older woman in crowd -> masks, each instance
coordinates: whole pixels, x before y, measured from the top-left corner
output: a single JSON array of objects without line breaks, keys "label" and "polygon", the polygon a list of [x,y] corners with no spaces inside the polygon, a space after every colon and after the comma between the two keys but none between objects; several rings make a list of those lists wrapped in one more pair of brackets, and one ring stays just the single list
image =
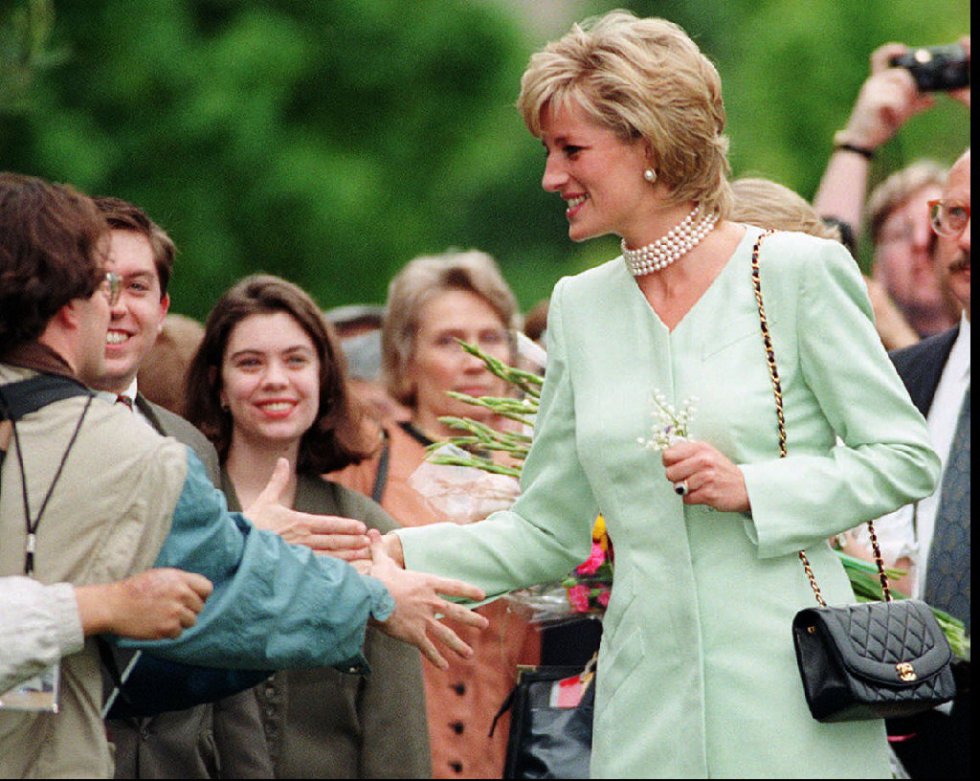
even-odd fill
[{"label": "older woman in crowd", "polygon": [[[489,422],[489,412],[449,397],[446,391],[458,391],[474,396],[506,396],[507,385],[487,371],[483,363],[462,350],[456,340],[463,340],[506,362],[515,360],[513,334],[518,318],[515,299],[491,257],[479,251],[467,251],[415,258],[391,281],[382,331],[382,374],[389,393],[412,412],[409,420],[385,423],[383,444],[373,458],[332,476],[340,482],[374,497],[403,526],[419,526],[443,519],[410,483],[411,474],[425,461],[427,446],[458,433],[438,420],[443,416],[463,416]],[[508,731],[506,717],[489,737],[492,719],[514,685],[516,664],[536,664],[540,656],[540,637],[502,602],[480,609],[491,622],[483,636],[458,627],[474,650],[472,659],[451,662],[449,672],[426,668],[425,679],[433,775],[438,778],[494,778],[502,773]]]},{"label": "older woman in crowd", "polygon": [[[761,245],[761,282],[786,413],[788,457],[780,458],[774,398],[752,280],[751,258],[762,230],[732,221],[721,83],[715,68],[677,24],[618,11],[579,26],[532,56],[517,103],[526,124],[547,153],[542,187],[562,197],[572,241],[612,234],[621,238],[622,256],[557,284],[549,307],[547,372],[533,446],[523,468],[522,493],[511,509],[469,526],[446,524],[399,530],[385,539],[390,554],[412,568],[471,578],[491,595],[560,577],[588,555],[594,515],[601,509],[616,550],[616,574],[599,653],[591,766],[593,777],[889,777],[884,722],[818,723],[808,713],[792,642],[791,623],[798,610],[817,603],[797,554],[803,548],[828,604],[853,602],[848,577],[827,542],[831,535],[932,491],[939,469],[922,418],[912,407],[875,331],[865,287],[853,259],[839,243],[792,232],[775,233]],[[670,440],[665,412],[652,397],[679,410],[697,396],[684,440]],[[644,445],[660,438],[662,453]]]},{"label": "older woman in crowd", "polygon": [[[319,475],[362,459],[360,419],[348,394],[342,354],[332,330],[311,298],[297,286],[274,276],[256,275],[243,279],[223,295],[209,315],[202,343],[188,373],[189,417],[214,443],[222,463],[223,490],[247,506],[259,496],[280,459],[287,458],[291,474],[280,502],[307,513],[341,515],[363,521],[368,527],[387,532],[397,526],[376,503]],[[297,669],[280,672],[256,688],[270,757],[277,777],[357,778],[426,777],[430,774],[420,656],[416,650],[369,627],[363,649],[371,669],[368,677],[330,668]]]}]

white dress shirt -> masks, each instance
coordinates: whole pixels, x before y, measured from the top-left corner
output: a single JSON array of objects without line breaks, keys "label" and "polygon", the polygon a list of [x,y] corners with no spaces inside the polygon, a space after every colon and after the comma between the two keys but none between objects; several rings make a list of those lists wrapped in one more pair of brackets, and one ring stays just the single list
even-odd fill
[{"label": "white dress shirt", "polygon": [[[138,392],[138,382],[135,377],[123,395],[128,396],[133,402],[132,410],[136,417],[147,425],[153,428],[153,424],[151,422],[135,404],[135,400]],[[112,403],[116,403],[117,399],[117,394],[107,391],[96,391],[97,395]]]}]

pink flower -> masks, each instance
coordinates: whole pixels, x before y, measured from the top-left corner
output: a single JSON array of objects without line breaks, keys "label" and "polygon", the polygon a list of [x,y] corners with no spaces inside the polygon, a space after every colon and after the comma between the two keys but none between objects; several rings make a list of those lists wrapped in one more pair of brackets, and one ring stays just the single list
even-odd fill
[{"label": "pink flower", "polygon": [[589,587],[580,584],[567,588],[568,599],[574,611],[580,613],[588,612],[590,608],[589,601],[589,595],[590,591]]},{"label": "pink flower", "polygon": [[605,561],[605,554],[600,543],[593,541],[590,555],[588,559],[576,568],[576,572],[581,575],[593,575]]},{"label": "pink flower", "polygon": [[604,588],[600,588],[600,592],[598,595],[597,600],[602,607],[605,608],[607,607],[610,600],[611,594],[610,590]]}]

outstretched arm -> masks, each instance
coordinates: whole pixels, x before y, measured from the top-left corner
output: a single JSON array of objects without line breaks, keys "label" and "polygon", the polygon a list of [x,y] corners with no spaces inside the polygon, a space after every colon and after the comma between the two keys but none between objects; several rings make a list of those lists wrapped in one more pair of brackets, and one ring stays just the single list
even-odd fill
[{"label": "outstretched arm", "polygon": [[0,578],[0,686],[0,693],[40,672],[61,659],[82,649],[84,636],[111,631],[134,637],[150,638],[175,637],[186,627],[193,625],[211,589],[211,583],[201,576],[172,569],[158,569],[147,571],[118,582],[75,587],[67,583],[45,585],[31,578],[16,576]]}]

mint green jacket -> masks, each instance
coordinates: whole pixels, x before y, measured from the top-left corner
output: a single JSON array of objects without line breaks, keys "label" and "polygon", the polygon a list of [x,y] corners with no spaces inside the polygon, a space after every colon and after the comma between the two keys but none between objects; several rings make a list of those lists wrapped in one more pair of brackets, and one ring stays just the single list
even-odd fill
[{"label": "mint green jacket", "polygon": [[[791,622],[797,610],[816,604],[796,551],[805,547],[822,592],[830,605],[853,601],[846,575],[827,542],[830,536],[931,493],[939,476],[939,461],[931,449],[924,421],[911,403],[876,334],[865,288],[853,258],[838,244],[792,232],[767,237],[762,253],[762,286],[784,395],[789,457],[780,461],[774,401],[751,280],[751,249],[759,230],[751,227],[722,271],[672,333],[662,324],[619,258],[557,284],[548,313],[549,363],[533,447],[525,466],[520,497],[511,509],[469,526],[442,524],[400,530],[407,566],[475,582],[492,595],[560,577],[587,557],[595,513],[602,511],[615,547],[615,584],[607,611],[598,666],[592,769],[593,777],[889,777],[884,728],[880,720],[823,725],[810,718],[792,645]],[[742,468],[752,508],[750,515],[684,505],[666,479],[659,454],[637,443],[650,435],[655,390],[677,408],[691,395],[699,398],[690,436],[712,444]]]}]

